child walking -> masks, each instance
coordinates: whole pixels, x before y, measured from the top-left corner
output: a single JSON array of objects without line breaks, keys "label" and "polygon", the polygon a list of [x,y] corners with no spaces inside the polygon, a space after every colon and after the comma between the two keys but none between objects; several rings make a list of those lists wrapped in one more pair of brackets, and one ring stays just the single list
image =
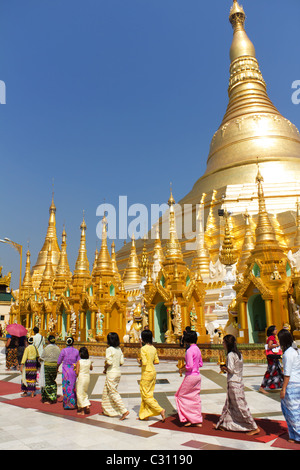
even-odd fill
[{"label": "child walking", "polygon": [[91,361],[89,358],[89,353],[87,347],[81,347],[79,351],[80,359],[76,364],[76,369],[77,381],[76,385],[77,403],[77,413],[81,415],[88,414],[90,413],[90,402],[88,396],[88,389],[90,381],[90,371],[94,369]]}]

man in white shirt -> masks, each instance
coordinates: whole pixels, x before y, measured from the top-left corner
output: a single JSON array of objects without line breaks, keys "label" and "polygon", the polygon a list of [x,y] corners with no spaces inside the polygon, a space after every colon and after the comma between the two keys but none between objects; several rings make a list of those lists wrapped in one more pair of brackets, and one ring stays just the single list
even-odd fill
[{"label": "man in white shirt", "polygon": [[33,330],[34,334],[33,339],[33,343],[37,349],[39,354],[40,357],[42,353],[44,348],[45,342],[45,340],[43,336],[39,333],[39,329],[38,327],[34,327]]}]

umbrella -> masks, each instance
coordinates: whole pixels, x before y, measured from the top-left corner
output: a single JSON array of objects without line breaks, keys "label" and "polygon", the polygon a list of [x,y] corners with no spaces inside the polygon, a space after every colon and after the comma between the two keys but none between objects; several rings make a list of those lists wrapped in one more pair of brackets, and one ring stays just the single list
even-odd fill
[{"label": "umbrella", "polygon": [[10,324],[12,325],[7,325],[6,329],[7,331],[10,335],[19,337],[26,336],[28,331],[27,330],[23,325],[17,324]]}]

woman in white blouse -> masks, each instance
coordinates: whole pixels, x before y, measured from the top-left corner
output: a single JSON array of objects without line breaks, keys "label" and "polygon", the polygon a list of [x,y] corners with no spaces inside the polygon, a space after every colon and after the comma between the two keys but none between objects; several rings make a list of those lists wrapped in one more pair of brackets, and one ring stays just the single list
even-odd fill
[{"label": "woman in white blouse", "polygon": [[114,416],[121,415],[121,420],[125,419],[129,413],[125,406],[117,389],[120,381],[121,375],[120,367],[124,362],[124,358],[123,353],[119,346],[120,344],[118,333],[110,332],[107,337],[108,348],[106,350],[106,354],[105,365],[103,373],[106,374],[106,378],[102,396],[102,403],[103,414],[109,416]]},{"label": "woman in white blouse", "polygon": [[289,437],[289,442],[300,442],[300,355],[298,349],[293,347],[293,338],[290,332],[283,328],[278,334],[279,341],[283,352],[282,361],[283,362],[284,378],[282,389],[280,394],[281,402],[281,408],[288,427]]}]

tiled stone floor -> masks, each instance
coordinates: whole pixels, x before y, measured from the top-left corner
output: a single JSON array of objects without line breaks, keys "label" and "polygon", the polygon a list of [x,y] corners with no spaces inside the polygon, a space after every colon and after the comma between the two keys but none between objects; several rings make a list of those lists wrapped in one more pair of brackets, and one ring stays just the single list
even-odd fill
[{"label": "tiled stone floor", "polygon": [[[226,438],[226,432],[216,437],[150,427],[158,418],[153,418],[146,422],[138,421],[137,417],[140,404],[139,386],[140,370],[135,359],[125,359],[119,390],[130,413],[128,419],[122,422],[117,418],[94,415],[84,419],[59,416],[31,409],[27,409],[0,402],[0,450],[95,450],[116,451],[121,450],[134,451],[141,449],[150,451],[165,450],[185,451],[199,449],[212,450],[276,450],[272,445],[273,441],[266,443],[252,442]],[[284,421],[281,411],[279,393],[271,393],[267,396],[257,393],[267,366],[260,364],[244,364],[244,379],[247,401],[254,418],[266,418]],[[214,363],[205,363],[201,371],[202,379],[202,412],[220,414],[224,405],[226,394],[226,376],[219,374],[219,367]],[[166,409],[167,415],[173,414],[176,410],[174,395],[183,379],[178,374],[175,361],[162,361],[156,366],[157,380],[155,395],[161,405]],[[104,358],[94,357],[94,369],[91,376],[90,395],[91,400],[100,400],[105,379],[102,373]],[[0,355],[0,380],[20,384],[20,374],[16,371],[5,371],[5,358],[2,351]],[[21,394],[5,395],[6,400],[12,400]],[[61,373],[57,378],[59,394],[61,392]],[[0,400],[4,398],[1,394],[0,384]]]}]

